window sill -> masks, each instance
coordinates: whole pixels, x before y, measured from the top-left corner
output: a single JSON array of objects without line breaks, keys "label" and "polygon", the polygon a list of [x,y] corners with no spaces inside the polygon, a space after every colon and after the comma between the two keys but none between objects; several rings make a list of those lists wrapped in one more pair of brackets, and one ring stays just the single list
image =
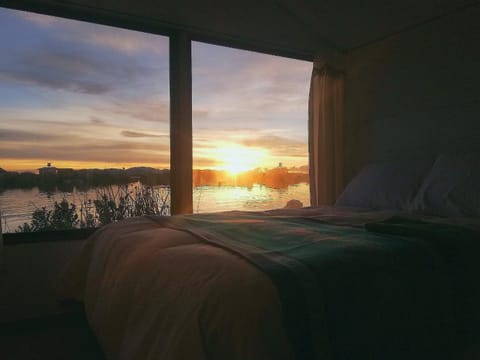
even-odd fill
[{"label": "window sill", "polygon": [[18,233],[7,233],[3,234],[3,242],[4,246],[9,246],[30,243],[53,242],[61,241],[80,240],[84,239],[91,235],[97,228],[89,228],[87,229],[73,229],[69,230],[47,231],[40,232]]}]

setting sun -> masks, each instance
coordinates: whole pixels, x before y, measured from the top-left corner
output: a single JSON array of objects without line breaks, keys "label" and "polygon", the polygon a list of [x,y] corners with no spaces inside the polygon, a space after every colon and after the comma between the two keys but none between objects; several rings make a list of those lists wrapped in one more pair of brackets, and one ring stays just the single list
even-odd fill
[{"label": "setting sun", "polygon": [[237,145],[227,146],[218,148],[216,157],[221,165],[217,167],[220,170],[225,170],[229,172],[233,175],[236,175],[242,172],[247,171],[262,166],[267,154],[265,150],[245,147]]}]

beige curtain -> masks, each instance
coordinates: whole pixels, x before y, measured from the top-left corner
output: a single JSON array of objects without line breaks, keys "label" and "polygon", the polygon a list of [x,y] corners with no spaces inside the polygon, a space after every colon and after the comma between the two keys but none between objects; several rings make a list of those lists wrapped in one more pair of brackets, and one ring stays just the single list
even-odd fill
[{"label": "beige curtain", "polygon": [[344,78],[343,73],[334,69],[330,65],[315,62],[313,67],[310,90],[309,103],[309,149],[310,195],[312,206],[327,205],[333,205],[344,186],[344,118],[343,114],[344,98]]}]

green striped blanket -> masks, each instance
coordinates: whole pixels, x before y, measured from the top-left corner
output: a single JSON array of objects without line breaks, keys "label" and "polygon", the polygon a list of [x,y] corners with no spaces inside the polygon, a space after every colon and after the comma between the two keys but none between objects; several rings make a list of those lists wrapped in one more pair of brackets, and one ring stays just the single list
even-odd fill
[{"label": "green striped blanket", "polygon": [[421,358],[435,353],[446,354],[441,345],[447,346],[453,336],[455,321],[452,309],[453,296],[450,276],[446,271],[444,255],[430,238],[423,239],[387,231],[388,224],[367,225],[368,232],[363,228],[333,225],[310,218],[273,216],[262,213],[229,212],[229,213],[150,218],[162,226],[189,232],[204,241],[242,256],[267,274],[276,287],[282,304],[283,321],[293,350],[297,359],[392,359]]}]

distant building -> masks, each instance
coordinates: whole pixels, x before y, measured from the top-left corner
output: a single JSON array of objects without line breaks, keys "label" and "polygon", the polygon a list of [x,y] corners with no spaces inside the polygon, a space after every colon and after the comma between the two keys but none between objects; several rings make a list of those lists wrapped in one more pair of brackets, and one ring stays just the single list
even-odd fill
[{"label": "distant building", "polygon": [[48,163],[46,167],[39,168],[38,170],[40,175],[56,175],[58,170],[56,167],[52,166],[51,167],[51,163]]}]

